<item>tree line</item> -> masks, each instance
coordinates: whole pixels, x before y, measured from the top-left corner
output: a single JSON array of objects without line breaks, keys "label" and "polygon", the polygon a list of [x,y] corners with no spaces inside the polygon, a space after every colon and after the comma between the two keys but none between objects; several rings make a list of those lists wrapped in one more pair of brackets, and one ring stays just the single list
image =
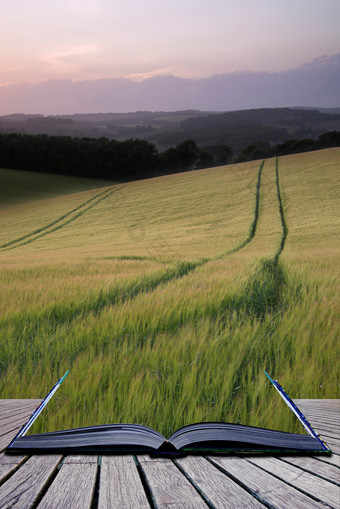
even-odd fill
[{"label": "tree line", "polygon": [[320,135],[316,141],[310,138],[295,140],[297,139],[288,140],[282,143],[272,146],[267,142],[260,142],[252,144],[240,152],[234,162],[240,162],[258,159],[265,159],[271,157],[282,156],[291,154],[311,151],[340,146],[340,131],[331,131]]},{"label": "tree line", "polygon": [[145,140],[131,139],[124,141],[110,140],[106,138],[75,138],[68,136],[33,135],[16,133],[8,134],[0,134],[0,167],[4,168],[106,179],[117,181],[126,181],[201,168],[206,168],[226,163],[239,162],[319,149],[340,146],[340,131],[333,131],[321,135],[318,139],[289,140],[278,145],[272,146],[266,142],[261,142],[250,145],[234,157],[230,148],[225,145],[210,147],[211,149],[201,150],[193,140],[187,140],[160,153],[155,145]]},{"label": "tree line", "polygon": [[121,142],[104,138],[75,138],[66,136],[31,135],[27,134],[11,133],[13,134],[0,134],[0,167],[4,168],[96,178],[127,181],[164,174],[188,170],[193,168],[206,167],[214,163],[213,157],[207,153],[199,149],[195,142],[190,140],[181,143],[175,147],[159,153],[154,144],[144,140],[132,139]]}]

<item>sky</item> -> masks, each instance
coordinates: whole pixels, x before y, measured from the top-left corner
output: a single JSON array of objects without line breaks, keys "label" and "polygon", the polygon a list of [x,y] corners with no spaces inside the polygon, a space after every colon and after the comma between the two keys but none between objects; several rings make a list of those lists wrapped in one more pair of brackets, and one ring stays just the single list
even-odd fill
[{"label": "sky", "polygon": [[340,0],[121,0],[52,0],[0,0],[0,85],[19,83],[34,83],[54,79],[70,79],[74,81],[124,77],[139,80],[159,74],[170,74],[186,78],[200,78],[218,74],[244,70],[278,72],[293,68],[323,55],[332,55],[340,52]]}]

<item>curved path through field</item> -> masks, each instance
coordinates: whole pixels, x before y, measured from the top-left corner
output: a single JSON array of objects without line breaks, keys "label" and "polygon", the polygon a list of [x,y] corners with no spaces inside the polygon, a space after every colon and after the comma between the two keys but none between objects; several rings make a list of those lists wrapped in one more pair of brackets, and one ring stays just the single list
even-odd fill
[{"label": "curved path through field", "polygon": [[50,234],[74,221],[104,200],[105,200],[114,193],[123,188],[125,186],[120,186],[97,194],[72,210],[64,214],[52,222],[33,231],[13,240],[7,242],[1,245],[0,248],[4,250],[14,249],[33,242],[40,238]]}]

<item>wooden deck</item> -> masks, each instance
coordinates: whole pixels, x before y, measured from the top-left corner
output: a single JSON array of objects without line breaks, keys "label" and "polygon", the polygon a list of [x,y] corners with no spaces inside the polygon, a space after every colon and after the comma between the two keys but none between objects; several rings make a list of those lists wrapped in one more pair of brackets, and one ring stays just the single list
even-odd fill
[{"label": "wooden deck", "polygon": [[[333,451],[333,455],[328,457],[238,457],[234,456],[218,457],[189,457],[178,459],[152,459],[147,456],[62,456],[58,455],[26,456],[7,456],[3,451],[0,455],[0,508],[50,509],[159,508],[185,509],[198,508],[312,508],[340,508],[340,400],[295,400],[299,407]],[[0,452],[4,449],[41,400],[0,400]]]}]

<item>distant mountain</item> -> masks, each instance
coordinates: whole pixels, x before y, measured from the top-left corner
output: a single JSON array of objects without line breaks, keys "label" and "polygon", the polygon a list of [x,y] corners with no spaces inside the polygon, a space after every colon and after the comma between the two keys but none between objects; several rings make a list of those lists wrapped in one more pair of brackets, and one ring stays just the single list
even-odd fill
[{"label": "distant mountain", "polygon": [[294,69],[279,73],[257,72],[244,71],[217,75],[202,79],[186,79],[173,76],[157,76],[137,82],[124,78],[74,82],[70,80],[54,80],[33,84],[16,84],[0,87],[0,114],[23,113],[62,114],[98,112],[129,112],[141,110],[168,111],[187,109],[226,111],[255,108],[265,108],[289,106],[299,106],[325,108],[332,108],[340,106],[340,53],[332,56],[323,56]]}]

